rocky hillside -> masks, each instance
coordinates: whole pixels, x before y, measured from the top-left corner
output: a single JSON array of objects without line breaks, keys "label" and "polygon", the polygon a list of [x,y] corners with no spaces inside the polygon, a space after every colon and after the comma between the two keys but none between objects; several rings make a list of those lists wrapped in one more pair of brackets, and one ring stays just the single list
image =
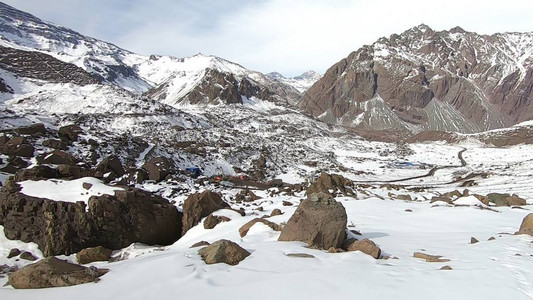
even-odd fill
[{"label": "rocky hillside", "polygon": [[340,124],[367,129],[400,129],[416,132],[427,130],[457,131],[467,133],[476,132],[509,126],[533,118],[533,108],[531,101],[533,86],[533,33],[505,33],[488,36],[469,32],[457,27],[447,31],[435,31],[425,25],[419,25],[399,35],[395,34],[387,38],[382,38],[370,46],[364,46],[330,68],[323,77],[307,91],[300,104],[301,108],[329,123]]}]

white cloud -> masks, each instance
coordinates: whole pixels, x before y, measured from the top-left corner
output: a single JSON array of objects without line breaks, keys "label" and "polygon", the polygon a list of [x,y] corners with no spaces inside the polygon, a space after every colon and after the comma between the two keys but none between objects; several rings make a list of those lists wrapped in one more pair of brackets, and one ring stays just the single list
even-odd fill
[{"label": "white cloud", "polygon": [[178,56],[188,56],[199,52],[216,55],[240,63],[246,67],[264,72],[279,71],[286,75],[297,75],[308,69],[324,72],[327,68],[364,44],[371,44],[380,37],[402,32],[411,27],[424,23],[437,30],[443,30],[458,26],[470,31],[486,34],[508,31],[533,31],[533,6],[530,0],[488,0],[484,1],[468,0],[448,0],[444,2],[421,0],[388,1],[384,0],[293,0],[289,1],[275,0],[254,1],[250,0],[216,1],[201,0],[181,1],[162,0],[158,1],[138,0],[125,1],[42,0],[30,5],[24,0],[9,0],[5,2],[27,10],[42,18],[73,27],[83,33],[107,40],[127,49],[146,54],[156,53]]}]

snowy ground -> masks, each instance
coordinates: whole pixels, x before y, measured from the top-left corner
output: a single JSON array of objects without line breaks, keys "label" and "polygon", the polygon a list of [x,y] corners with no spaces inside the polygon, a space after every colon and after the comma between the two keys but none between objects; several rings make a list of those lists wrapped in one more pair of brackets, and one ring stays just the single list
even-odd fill
[{"label": "snowy ground", "polygon": [[[233,219],[207,231],[199,224],[173,245],[161,248],[137,245],[115,252],[114,256],[128,256],[127,260],[111,263],[93,263],[111,270],[100,282],[72,287],[37,290],[15,290],[8,286],[0,288],[1,299],[113,299],[171,299],[180,298],[203,299],[239,299],[262,298],[285,299],[319,299],[335,297],[373,299],[533,299],[533,236],[514,236],[524,216],[531,212],[533,201],[533,178],[530,171],[533,166],[533,146],[521,145],[502,149],[467,143],[459,145],[417,144],[409,147],[415,152],[401,159],[441,166],[454,166],[436,171],[434,176],[395,183],[406,187],[391,191],[381,186],[382,181],[418,176],[430,170],[389,168],[387,164],[401,158],[395,155],[379,156],[379,149],[395,150],[393,144],[324,140],[336,158],[345,165],[345,176],[356,170],[372,173],[372,176],[352,175],[353,179],[376,180],[355,198],[337,197],[347,210],[349,228],[361,232],[363,236],[372,239],[390,259],[376,260],[359,252],[331,254],[324,251],[308,249],[300,242],[277,242],[279,233],[262,224],[255,224],[244,238],[240,238],[238,230],[244,223],[256,217],[268,214],[277,207],[285,213],[269,219],[279,224],[287,221],[304,195],[288,196],[269,196],[268,190],[256,192],[263,198],[245,209],[246,217],[227,210],[217,212]],[[474,172],[488,172],[488,178],[474,178],[477,185],[467,188],[476,193],[485,194],[490,192],[515,193],[527,200],[529,204],[523,208],[495,207],[489,210],[473,206],[437,206],[428,202],[432,196],[457,189],[463,191],[456,183],[448,183],[459,174],[468,174]],[[222,238],[236,242],[253,254],[236,266],[222,264],[206,265],[190,246],[201,240],[212,242]],[[10,248],[16,247],[33,251],[37,256],[41,256],[35,245],[6,240],[0,235],[0,264],[21,265],[28,263],[5,258]],[[441,256],[451,261],[442,263],[429,263],[412,256],[417,251]],[[410,194],[415,201],[393,200],[397,194]],[[314,258],[288,257],[289,253],[310,253]],[[465,147],[464,158],[468,165],[462,167],[457,155]],[[284,175],[288,180],[298,181],[297,172],[289,172]],[[461,198],[456,203],[473,203],[472,198]],[[418,193],[407,189],[414,186],[426,188]],[[157,190],[165,187],[152,184],[147,189]],[[237,191],[223,191],[227,199]],[[480,243],[470,244],[470,237],[476,237]],[[77,188],[81,190],[80,184],[72,184],[72,193]],[[294,206],[282,206],[283,201],[293,202]],[[177,205],[185,198],[176,195]],[[6,278],[0,278],[0,286],[6,282]],[[453,270],[439,270],[446,265]],[[240,206],[232,202],[234,209]]]}]

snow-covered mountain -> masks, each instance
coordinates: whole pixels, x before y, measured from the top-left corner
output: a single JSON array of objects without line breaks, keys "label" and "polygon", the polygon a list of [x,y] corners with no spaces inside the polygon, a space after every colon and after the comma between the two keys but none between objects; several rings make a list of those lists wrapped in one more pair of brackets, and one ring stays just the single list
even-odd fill
[{"label": "snow-covered mountain", "polygon": [[369,129],[400,129],[416,132],[426,130],[438,130],[468,132],[475,132],[504,127],[533,118],[533,105],[531,99],[533,92],[533,33],[505,33],[488,36],[466,31],[458,27],[445,31],[436,32],[424,24],[380,40],[371,45],[362,47],[330,68],[322,78],[306,92],[300,107],[327,122]]},{"label": "snow-covered mountain", "polygon": [[286,84],[292,86],[300,92],[303,93],[313,85],[317,81],[321,78],[320,74],[314,71],[310,70],[305,72],[301,75],[289,78],[284,77],[281,73],[277,72],[273,72],[266,74],[269,77],[278,81]]},{"label": "snow-covered mountain", "polygon": [[[85,36],[70,29],[47,22],[0,2],[0,46],[29,51],[37,51],[45,53],[61,61],[73,64],[96,76],[99,81],[116,85],[136,94],[147,93],[166,103],[174,104],[192,101],[180,98],[200,90],[200,96],[195,96],[195,103],[212,103],[218,98],[224,103],[240,102],[240,97],[262,96],[266,100],[295,104],[300,96],[300,92],[289,85],[273,80],[259,72],[249,70],[239,65],[214,56],[197,55],[189,58],[179,58],[155,55],[147,56],[135,54],[109,43]],[[215,72],[220,73],[228,79],[214,83],[222,86],[221,90],[214,90],[207,95],[199,85],[211,84],[209,75]],[[242,93],[228,96],[227,90],[236,90]]]}]

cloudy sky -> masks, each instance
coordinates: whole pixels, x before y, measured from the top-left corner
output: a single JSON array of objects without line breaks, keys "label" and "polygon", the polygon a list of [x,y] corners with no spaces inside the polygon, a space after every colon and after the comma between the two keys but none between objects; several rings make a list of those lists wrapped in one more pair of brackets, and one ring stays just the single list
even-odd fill
[{"label": "cloudy sky", "polygon": [[0,0],[19,9],[29,12],[43,19],[71,28],[84,34],[104,40],[138,53],[171,55],[181,57],[200,53],[216,55],[241,64],[245,67],[263,72],[279,71],[286,76],[294,76],[310,69],[323,73],[330,66],[363,45],[372,43],[380,37],[402,32],[414,26],[424,23],[437,30],[443,30],[458,26],[470,31],[486,34],[509,31],[533,31],[533,0],[451,0],[439,1],[417,0],[231,0],[224,1],[192,0]]}]

